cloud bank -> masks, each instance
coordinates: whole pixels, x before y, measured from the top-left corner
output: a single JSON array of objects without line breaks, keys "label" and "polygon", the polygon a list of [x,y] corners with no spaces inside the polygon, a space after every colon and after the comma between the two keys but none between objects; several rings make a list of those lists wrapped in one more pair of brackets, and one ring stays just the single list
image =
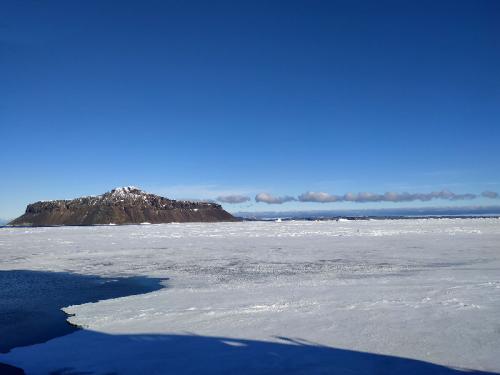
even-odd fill
[{"label": "cloud bank", "polygon": [[283,196],[279,197],[266,193],[260,193],[255,196],[255,201],[257,202],[261,202],[269,204],[280,204],[291,201],[295,201],[296,199],[295,197],[287,196]]},{"label": "cloud bank", "polygon": [[[495,199],[500,197],[499,193],[491,191],[485,191],[480,194],[467,193],[459,194],[446,190],[424,193],[392,192],[378,193],[366,192],[352,193],[348,193],[341,195],[335,195],[324,192],[318,192],[310,191],[302,193],[298,197],[288,196],[276,196],[264,192],[260,193],[255,196],[255,201],[270,204],[281,204],[292,201],[321,203],[342,202],[355,202],[359,203],[374,202],[407,202],[420,201],[424,202],[438,199],[452,201],[471,200],[480,197]],[[242,195],[230,195],[226,196],[218,196],[217,201],[225,203],[241,203],[249,201],[249,197]]]},{"label": "cloud bank", "polygon": [[233,204],[243,203],[251,200],[250,197],[242,195],[228,195],[226,196],[220,196],[216,198],[216,200],[222,203],[226,203]]},{"label": "cloud bank", "polygon": [[362,203],[367,202],[399,202],[422,201],[429,201],[434,199],[455,200],[467,200],[476,198],[478,195],[469,193],[463,194],[456,194],[446,190],[428,193],[410,193],[404,192],[400,193],[394,192],[388,192],[381,194],[368,192],[352,193],[347,193],[341,196],[333,195],[323,192],[308,192],[301,194],[298,198],[299,201],[304,202],[315,202],[319,203],[336,202],[358,202]]}]

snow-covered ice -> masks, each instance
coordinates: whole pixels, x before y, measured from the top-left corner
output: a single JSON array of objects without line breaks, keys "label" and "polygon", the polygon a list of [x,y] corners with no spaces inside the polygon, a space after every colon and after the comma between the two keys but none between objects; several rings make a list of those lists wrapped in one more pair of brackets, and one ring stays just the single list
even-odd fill
[{"label": "snow-covered ice", "polygon": [[[255,222],[40,228],[0,228],[0,270],[22,269],[71,272],[103,276],[129,276],[136,275],[167,278],[164,289],[151,293],[67,307],[70,322],[82,326],[84,330],[37,345],[19,348],[0,356],[0,361],[22,367],[29,374],[43,374],[62,369],[76,373],[162,374],[173,373],[226,372],[230,373],[265,372],[331,373],[332,365],[338,373],[367,372],[367,366],[356,367],[365,357],[348,356],[360,352],[408,358],[451,367],[500,372],[500,219],[442,219],[304,222]],[[327,352],[329,347],[348,351]]]}]

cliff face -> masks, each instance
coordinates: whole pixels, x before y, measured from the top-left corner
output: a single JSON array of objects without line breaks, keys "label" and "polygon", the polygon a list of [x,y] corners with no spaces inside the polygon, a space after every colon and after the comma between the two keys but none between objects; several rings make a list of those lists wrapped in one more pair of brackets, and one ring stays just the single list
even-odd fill
[{"label": "cliff face", "polygon": [[82,225],[111,224],[156,223],[183,222],[203,222],[236,221],[237,219],[223,209],[220,205],[213,203],[182,201],[173,200],[144,192],[134,187],[124,187],[115,189],[102,195],[97,196],[83,197],[72,200],[41,201],[28,205],[25,214],[9,223],[14,226]]}]

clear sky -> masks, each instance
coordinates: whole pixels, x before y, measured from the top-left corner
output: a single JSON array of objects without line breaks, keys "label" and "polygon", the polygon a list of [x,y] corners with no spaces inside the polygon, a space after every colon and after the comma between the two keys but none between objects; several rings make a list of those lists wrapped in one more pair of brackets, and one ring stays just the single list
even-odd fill
[{"label": "clear sky", "polygon": [[444,200],[370,203],[342,202],[317,203],[292,201],[277,206],[253,201],[257,193],[296,197],[308,191],[342,195],[348,192],[395,192],[428,193],[445,189],[457,194],[500,191],[500,1],[460,1],[152,1],[29,1],[5,0],[0,3],[0,217],[15,218],[31,201],[99,194],[121,185],[132,185],[172,198],[212,198],[236,194],[253,198],[248,203],[223,205],[230,210],[284,210],[472,204],[498,204],[500,200],[481,197],[471,200]]}]

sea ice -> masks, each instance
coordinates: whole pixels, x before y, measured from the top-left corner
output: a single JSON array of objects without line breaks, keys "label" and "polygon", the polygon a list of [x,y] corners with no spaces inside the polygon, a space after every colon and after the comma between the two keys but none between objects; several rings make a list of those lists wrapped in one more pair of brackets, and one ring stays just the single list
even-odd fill
[{"label": "sea ice", "polygon": [[392,363],[400,370],[419,362],[389,362],[379,355],[404,357],[446,366],[500,372],[500,329],[500,219],[439,219],[305,222],[255,222],[40,228],[5,228],[0,230],[0,270],[20,269],[73,272],[101,276],[148,276],[168,279],[165,289],[146,294],[66,307],[70,322],[82,326],[84,330],[37,345],[19,348],[0,356],[0,361],[24,368],[28,374],[42,374],[61,369],[70,372],[136,374],[140,367],[142,373],[256,372],[311,373],[370,373],[369,367]]}]

